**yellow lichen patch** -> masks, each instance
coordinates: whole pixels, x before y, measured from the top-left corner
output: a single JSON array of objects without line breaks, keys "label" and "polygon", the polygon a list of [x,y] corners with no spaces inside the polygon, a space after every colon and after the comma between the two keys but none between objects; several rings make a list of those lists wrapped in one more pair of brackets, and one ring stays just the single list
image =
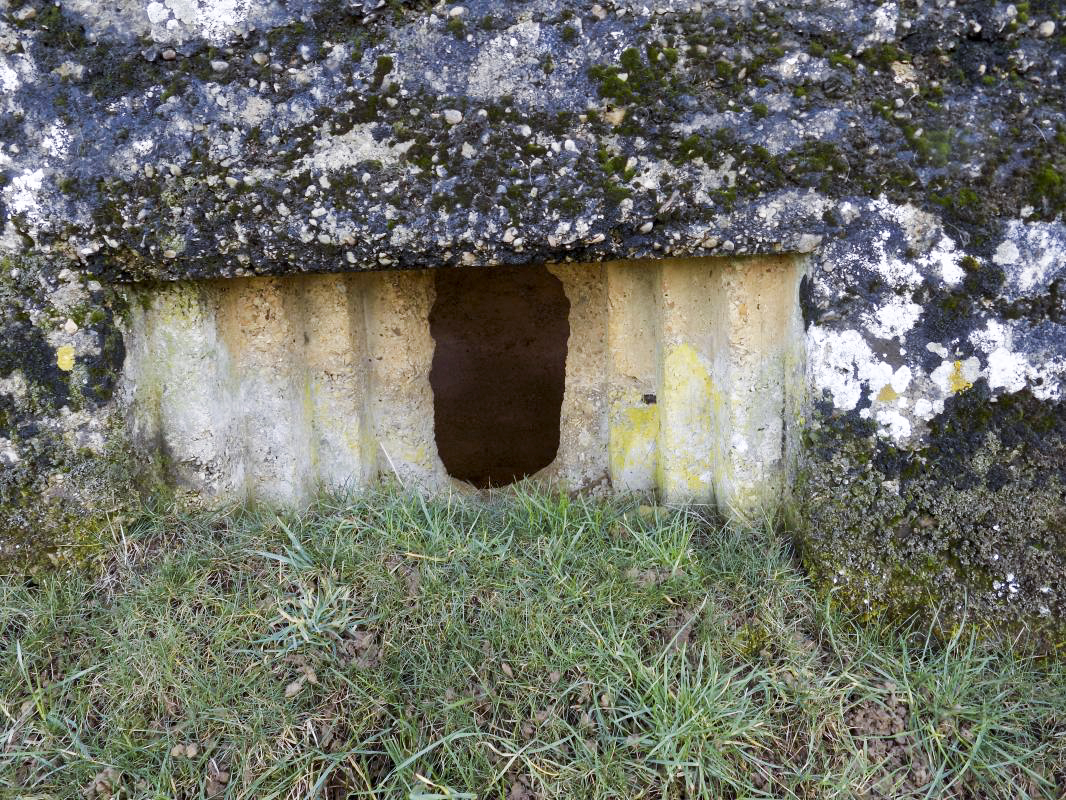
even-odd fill
[{"label": "yellow lichen patch", "polygon": [[657,405],[643,407],[634,407],[628,408],[612,422],[609,433],[609,462],[612,475],[621,475],[626,469],[654,466],[656,443],[659,431],[659,414]]},{"label": "yellow lichen patch", "polygon": [[690,409],[702,407],[718,412],[722,411],[723,401],[720,392],[716,391],[709,371],[698,351],[689,343],[682,343],[669,351],[666,357],[664,367],[664,389],[667,394],[680,398],[685,398]]},{"label": "yellow lichen patch", "polygon": [[876,398],[876,402],[884,404],[890,403],[898,399],[899,395],[892,387],[891,385],[886,384],[879,392]]},{"label": "yellow lichen patch", "polygon": [[664,360],[663,371],[662,424],[659,450],[663,479],[661,487],[667,497],[678,499],[710,499],[714,465],[723,461],[714,432],[715,421],[722,413],[724,400],[714,384],[709,371],[698,351],[688,343],[682,343],[671,349]]},{"label": "yellow lichen patch", "polygon": [[69,345],[63,345],[57,349],[57,365],[59,369],[70,372],[73,369],[75,360],[75,348]]},{"label": "yellow lichen patch", "polygon": [[958,360],[954,361],[952,371],[949,377],[949,384],[950,388],[953,393],[958,393],[972,388],[973,383],[967,380],[963,371],[963,363]]}]

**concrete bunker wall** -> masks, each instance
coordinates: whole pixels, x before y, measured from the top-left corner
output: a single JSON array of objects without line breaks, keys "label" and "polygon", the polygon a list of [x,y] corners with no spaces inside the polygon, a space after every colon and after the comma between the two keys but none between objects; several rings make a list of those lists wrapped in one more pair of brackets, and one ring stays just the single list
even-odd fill
[{"label": "concrete bunker wall", "polygon": [[[430,322],[438,289],[454,293],[458,271],[468,288],[493,278],[495,267],[233,279],[135,287],[123,393],[134,441],[143,456],[160,459],[170,482],[217,499],[299,503],[320,487],[361,487],[390,472],[404,484],[432,490],[469,485],[452,477],[438,453],[432,374],[435,348]],[[558,452],[534,477],[578,490],[608,483],[623,491],[657,491],[668,501],[714,502],[741,515],[777,501],[787,478],[803,373],[802,326],[798,306],[798,286],[804,261],[791,256],[548,265],[547,270],[560,282],[569,305],[564,390],[558,413]],[[485,313],[484,299],[471,298],[473,313]]]}]

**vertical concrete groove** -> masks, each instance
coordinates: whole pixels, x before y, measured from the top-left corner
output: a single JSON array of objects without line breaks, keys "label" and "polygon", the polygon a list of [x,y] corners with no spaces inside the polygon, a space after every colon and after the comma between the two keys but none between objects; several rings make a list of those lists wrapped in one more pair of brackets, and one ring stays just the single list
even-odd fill
[{"label": "vertical concrete groove", "polygon": [[358,318],[352,314],[349,286],[343,275],[314,275],[303,279],[292,287],[299,306],[296,351],[305,392],[310,478],[314,486],[322,485],[338,488],[362,482],[366,417],[364,405],[366,391],[363,329],[360,297]]},{"label": "vertical concrete groove", "polygon": [[344,276],[349,322],[348,341],[354,355],[353,382],[357,385],[358,397],[356,408],[360,422],[357,436],[358,462],[344,484],[353,488],[362,486],[372,480],[379,473],[380,453],[373,423],[371,371],[369,348],[369,324],[365,284],[356,273]]},{"label": "vertical concrete groove", "polygon": [[380,438],[379,412],[376,391],[378,371],[375,367],[373,340],[376,330],[374,308],[377,284],[381,276],[377,274],[365,276],[350,276],[352,290],[357,293],[362,326],[363,356],[365,367],[364,375],[365,387],[363,408],[365,421],[369,432],[372,451],[367,453],[367,459],[376,466],[378,474],[396,474],[396,470],[389,465],[391,457]]},{"label": "vertical concrete groove", "polygon": [[[316,415],[315,394],[312,377],[316,373],[308,359],[312,332],[321,329],[316,314],[308,314],[309,309],[318,313],[321,299],[315,291],[320,276],[312,276],[312,280],[306,284],[294,276],[288,276],[282,281],[281,291],[282,307],[288,322],[287,329],[290,344],[286,365],[291,395],[289,399],[292,416],[291,439],[296,457],[290,464],[297,485],[292,497],[285,497],[285,502],[301,502],[313,492],[321,482],[321,454],[316,435],[316,420],[321,421],[328,418],[320,414]],[[304,291],[305,285],[311,292]]]}]

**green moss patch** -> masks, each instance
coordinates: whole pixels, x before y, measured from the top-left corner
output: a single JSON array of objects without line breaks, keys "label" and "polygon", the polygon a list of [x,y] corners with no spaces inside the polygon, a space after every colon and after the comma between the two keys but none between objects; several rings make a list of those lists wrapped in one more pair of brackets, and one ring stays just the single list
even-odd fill
[{"label": "green moss patch", "polygon": [[1066,410],[1063,405],[1038,401],[1025,391],[992,400],[981,383],[950,400],[944,413],[930,424],[930,444],[916,451],[900,450],[877,438],[869,426],[850,424],[847,419],[825,415],[809,434],[807,467],[798,497],[803,497],[807,522],[800,539],[804,560],[822,592],[848,608],[864,609],[871,615],[927,618],[933,608],[955,624],[963,619],[1000,632],[1028,631],[1052,651],[1066,648],[1066,595],[1059,590],[1066,580]]}]

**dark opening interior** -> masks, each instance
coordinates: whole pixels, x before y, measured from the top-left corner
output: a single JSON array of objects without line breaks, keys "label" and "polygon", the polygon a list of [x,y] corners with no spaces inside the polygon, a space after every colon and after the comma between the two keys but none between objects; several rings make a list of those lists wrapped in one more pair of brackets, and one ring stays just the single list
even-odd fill
[{"label": "dark opening interior", "polygon": [[434,393],[435,439],[441,459],[450,475],[482,488],[507,484],[538,471],[552,462],[558,450],[569,326],[569,303],[560,281],[544,267],[443,268],[436,271],[436,300],[430,314],[430,330],[436,345],[429,379]]}]

